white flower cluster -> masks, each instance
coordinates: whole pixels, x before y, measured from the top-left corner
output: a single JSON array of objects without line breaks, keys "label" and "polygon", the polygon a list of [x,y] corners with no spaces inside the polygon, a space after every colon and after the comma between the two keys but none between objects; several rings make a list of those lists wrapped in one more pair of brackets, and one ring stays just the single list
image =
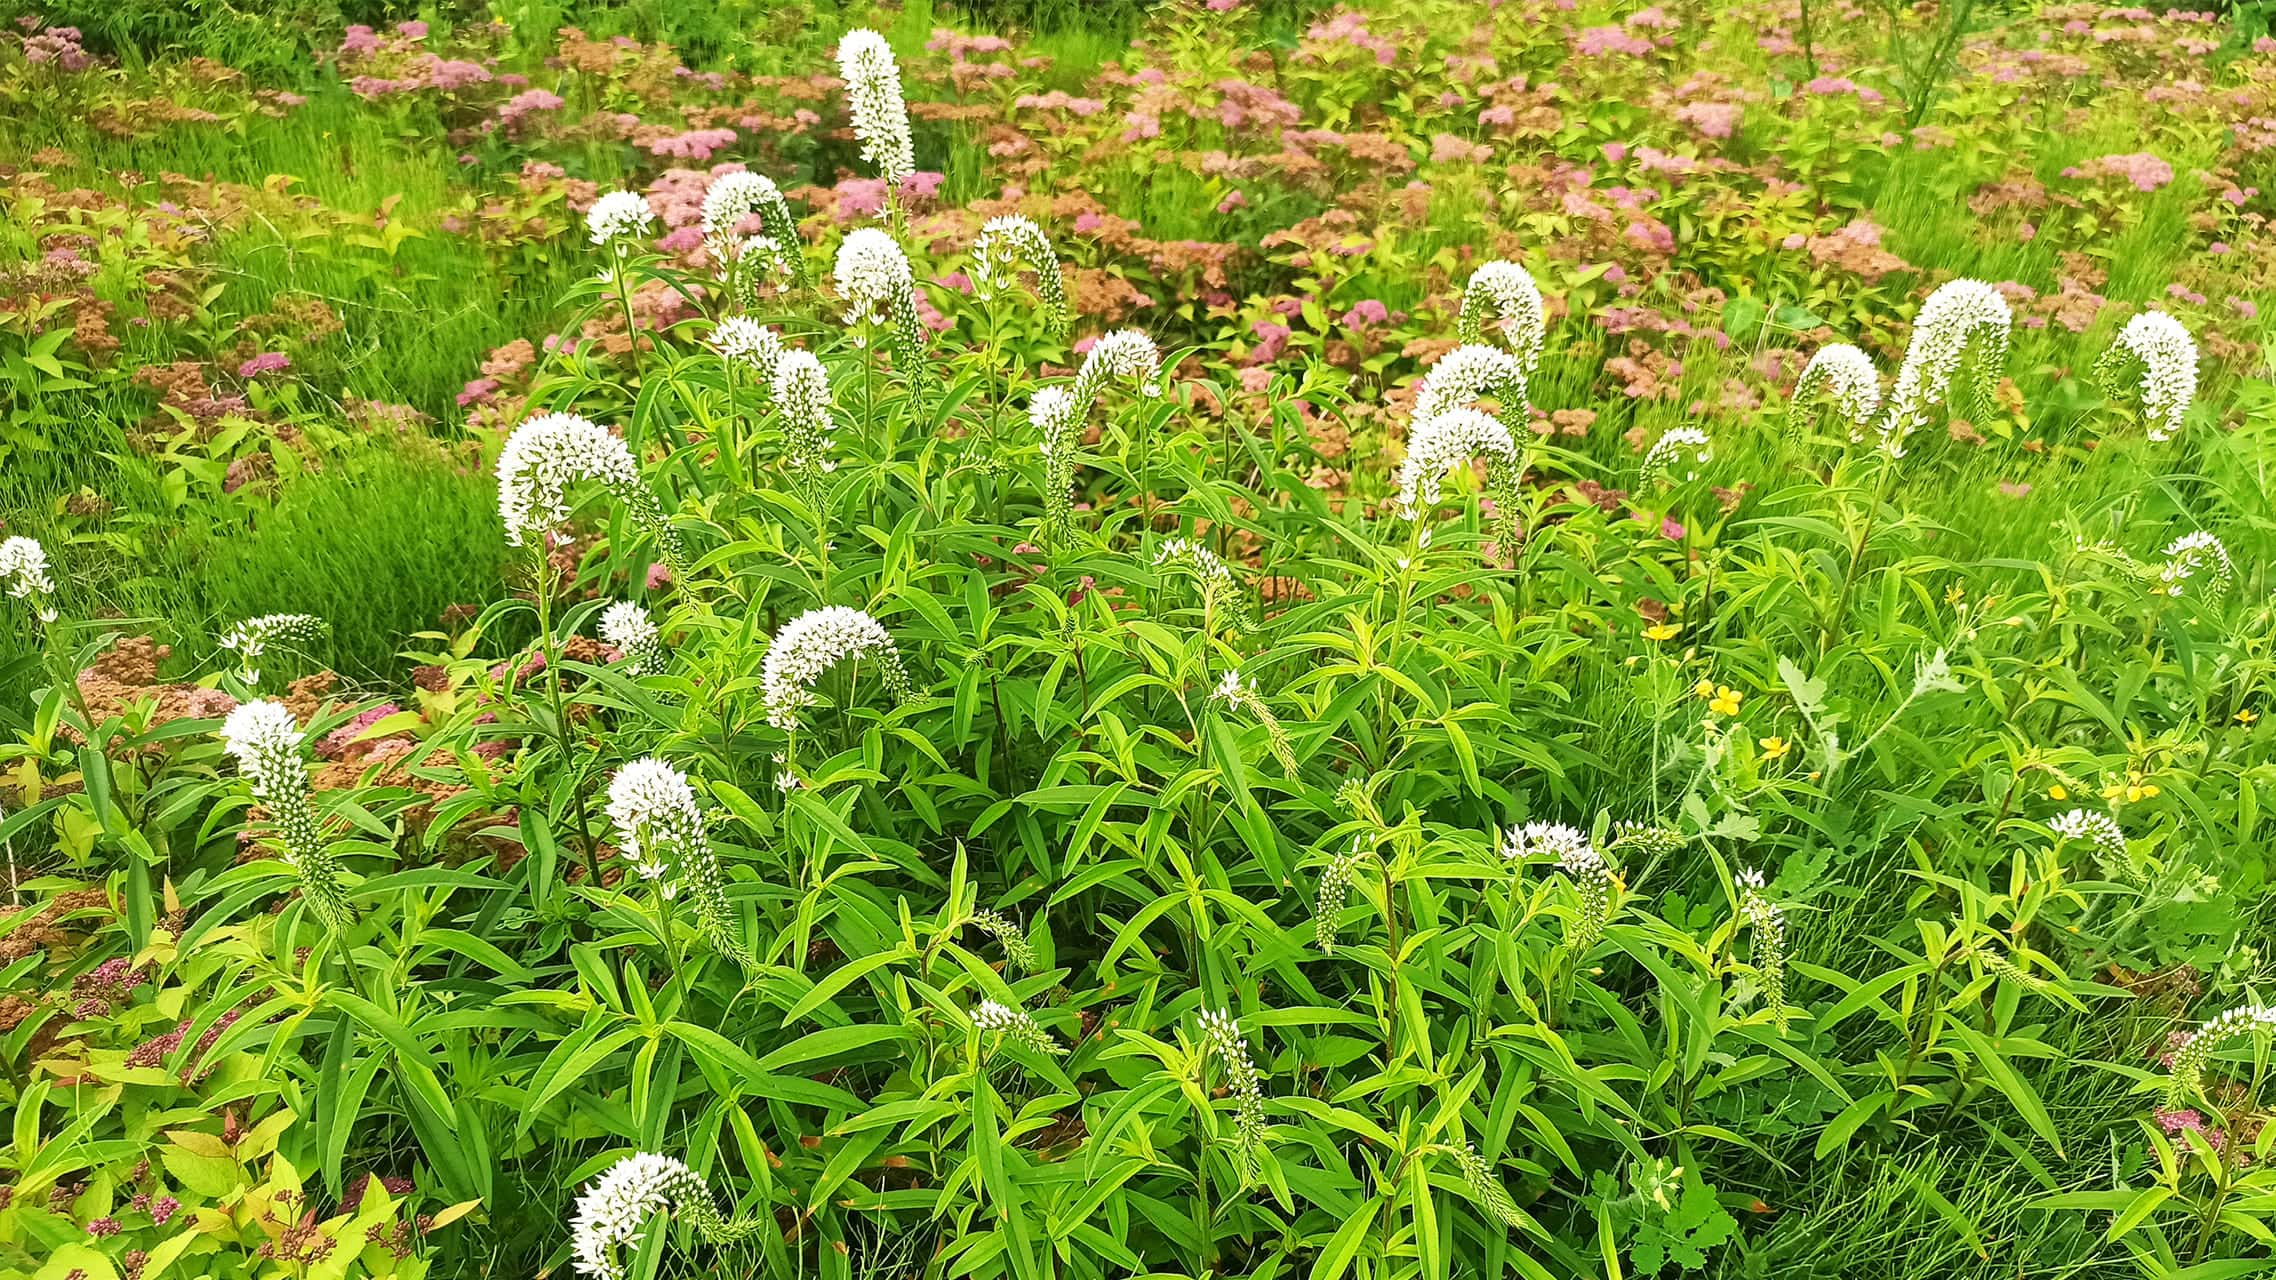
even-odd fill
[{"label": "white flower cluster", "polygon": [[1231,710],[1245,710],[1255,717],[1267,730],[1269,748],[1283,768],[1293,777],[1298,770],[1291,743],[1283,727],[1264,700],[1254,678],[1243,681],[1237,671],[1228,671],[1209,696],[1212,702],[1222,701]]},{"label": "white flower cluster", "polygon": [[633,191],[615,190],[600,196],[587,212],[587,224],[592,245],[603,247],[619,246],[626,241],[646,236],[655,226],[655,216],[646,199]]},{"label": "white flower cluster", "polygon": [[1074,381],[1074,397],[1085,413],[1107,384],[1114,382],[1133,383],[1144,397],[1160,396],[1160,355],[1155,343],[1142,330],[1122,329],[1110,332],[1096,340],[1086,355]]},{"label": "white flower cluster", "polygon": [[1566,824],[1538,820],[1508,831],[1501,852],[1509,862],[1555,857],[1558,866],[1579,892],[1580,918],[1568,933],[1568,943],[1577,954],[1585,954],[1601,937],[1610,919],[1619,889],[1618,876],[1588,835]]},{"label": "white flower cluster", "polygon": [[1519,456],[1516,444],[1508,428],[1498,419],[1474,409],[1460,408],[1436,415],[1416,419],[1412,427],[1398,477],[1398,502],[1409,520],[1420,520],[1441,499],[1443,479],[1451,468],[1466,465],[1481,453],[1488,457],[1490,477],[1497,471],[1514,471]]},{"label": "white flower cluster", "polygon": [[1045,463],[1045,524],[1054,539],[1064,539],[1072,516],[1072,485],[1083,413],[1071,391],[1059,386],[1044,386],[1032,395],[1029,406],[1030,424],[1039,437],[1039,449]]},{"label": "white flower cluster", "polygon": [[1804,368],[1794,388],[1787,417],[1788,436],[1798,436],[1806,425],[1814,422],[1821,407],[1830,407],[1847,428],[1850,442],[1859,443],[1882,402],[1879,376],[1870,357],[1854,345],[1836,342],[1817,350]]},{"label": "white flower cluster", "polygon": [[1546,325],[1544,302],[1534,279],[1521,265],[1505,260],[1493,260],[1479,267],[1463,292],[1457,332],[1459,341],[1466,344],[1482,341],[1489,314],[1500,323],[1504,343],[1519,360],[1522,373],[1521,386],[1532,377],[1538,367],[1545,341]]},{"label": "white flower cluster", "polygon": [[762,695],[769,723],[788,731],[799,727],[799,711],[815,702],[811,686],[832,667],[848,659],[871,658],[877,662],[889,692],[897,700],[911,696],[911,685],[893,641],[882,625],[867,613],[845,606],[826,606],[808,611],[781,628],[770,645],[762,663]]},{"label": "white flower cluster", "polygon": [[751,971],[760,964],[741,942],[731,907],[726,899],[723,877],[710,845],[704,821],[686,775],[658,758],[646,757],[619,768],[610,780],[605,815],[614,827],[619,854],[640,878],[656,884],[667,901],[686,893],[702,936],[719,952]]},{"label": "white flower cluster", "polygon": [[2110,815],[2075,808],[2050,820],[2047,825],[2060,838],[2088,842],[2100,858],[2118,869],[2129,866],[2128,841],[2121,827]]},{"label": "white flower cluster", "polygon": [[1071,319],[1060,262],[1044,231],[1033,221],[1021,215],[1001,215],[986,222],[972,244],[972,266],[969,274],[977,297],[988,301],[999,291],[1017,286],[1022,268],[1036,274],[1036,293],[1053,333],[1065,333]]},{"label": "white flower cluster", "polygon": [[709,344],[725,360],[759,372],[763,376],[771,375],[778,359],[785,349],[779,332],[746,316],[736,315],[717,322]]},{"label": "white flower cluster", "polygon": [[1508,829],[1501,847],[1502,857],[1510,861],[1550,858],[1562,863],[1571,860],[1601,859],[1588,835],[1567,824],[1543,821],[1536,821]]},{"label": "white flower cluster", "polygon": [[305,737],[291,711],[274,700],[258,699],[240,704],[227,716],[218,734],[260,803],[270,805],[306,793],[308,784],[306,763],[300,749]]},{"label": "white flower cluster", "polygon": [[1713,444],[1710,436],[1702,429],[1678,426],[1665,432],[1645,455],[1639,473],[1640,483],[1647,486],[1668,483],[1679,465],[1684,467],[1683,481],[1697,479],[1698,468],[1713,461]]},{"label": "white flower cluster", "polygon": [[1226,1085],[1235,1102],[1242,1176],[1245,1181],[1253,1173],[1256,1151],[1262,1140],[1265,1126],[1262,1077],[1250,1057],[1245,1041],[1229,1011],[1204,1009],[1198,1015],[1205,1050],[1218,1058],[1225,1071]]},{"label": "white flower cluster", "polygon": [[2248,1035],[2276,1033],[2276,1006],[2261,1005],[2234,1008],[2207,1022],[2186,1038],[2174,1052],[2166,1102],[2169,1109],[2193,1100],[2199,1089],[2202,1075],[2212,1056],[2225,1042]]},{"label": "white flower cluster", "polygon": [[1220,557],[1198,542],[1184,537],[1172,537],[1159,544],[1152,564],[1156,569],[1179,568],[1190,572],[1198,579],[1205,609],[1224,616],[1243,630],[1254,630],[1242,591],[1230,568]]},{"label": "white flower cluster", "polygon": [[[718,175],[705,191],[701,227],[707,249],[718,264],[725,266],[752,261],[766,261],[769,270],[786,273],[803,284],[804,265],[797,223],[775,182],[763,175],[741,170]],[[760,218],[762,233],[746,236],[740,234],[741,225],[754,213]]]},{"label": "white flower cluster", "polygon": [[973,911],[969,921],[975,927],[993,937],[1004,950],[1007,961],[1011,966],[1022,971],[1034,971],[1039,960],[1021,928],[1008,917],[996,910],[984,908]]},{"label": "white flower cluster", "polygon": [[502,450],[496,467],[500,511],[508,543],[518,547],[555,529],[568,519],[567,485],[579,479],[596,479],[656,535],[668,557],[677,559],[678,540],[665,523],[657,500],[641,479],[631,453],[623,441],[595,423],[573,414],[549,413],[529,419],[517,427]]},{"label": "white flower cluster", "polygon": [[239,663],[238,676],[248,685],[258,685],[260,672],[255,664],[270,645],[311,644],[329,634],[329,626],[320,618],[308,614],[279,613],[259,616],[239,622],[223,635],[219,643],[221,648],[237,654]]},{"label": "white flower cluster", "polygon": [[849,305],[842,318],[846,326],[855,327],[887,323],[896,306],[896,298],[910,297],[913,289],[913,273],[905,252],[889,233],[877,228],[863,227],[850,232],[840,244],[835,260],[834,275],[839,293]]},{"label": "white flower cluster", "polygon": [[646,608],[637,602],[627,600],[614,602],[603,611],[598,626],[600,638],[622,654],[629,670],[635,675],[652,674],[661,670],[664,664],[664,653],[659,629]]},{"label": "white flower cluster", "polygon": [[882,229],[856,228],[842,241],[835,260],[834,273],[839,293],[849,304],[841,319],[853,329],[856,346],[866,345],[868,327],[885,325],[891,340],[895,363],[913,383],[922,384],[928,376],[923,362],[924,334],[916,309],[912,266],[901,246]]},{"label": "white flower cluster", "polygon": [[2005,301],[1990,283],[1964,278],[1948,282],[1932,292],[1916,318],[1911,343],[1888,398],[1880,429],[1880,446],[1891,458],[1904,456],[1904,439],[1928,422],[1929,411],[1946,400],[1965,359],[1973,352],[1973,376],[1969,385],[1973,412],[1988,414],[1993,408],[1991,396],[2005,362],[2013,317]]},{"label": "white flower cluster", "polygon": [[712,862],[705,825],[686,775],[658,758],[646,757],[623,766],[611,777],[605,814],[615,828],[619,853],[643,879],[659,883],[665,897],[675,897],[683,886],[681,876],[691,871],[699,880]]},{"label": "white flower cluster", "polygon": [[578,1196],[571,1227],[576,1272],[590,1280],[622,1280],[626,1272],[616,1255],[619,1247],[635,1239],[653,1213],[674,1210],[707,1240],[720,1244],[747,1235],[766,1219],[752,1219],[730,1223],[722,1220],[703,1181],[678,1159],[644,1151],[617,1161]]},{"label": "white flower cluster", "polygon": [[0,542],[0,581],[5,583],[8,596],[32,603],[40,622],[45,624],[54,622],[57,616],[50,599],[55,589],[49,574],[49,561],[43,546],[35,539],[23,536],[12,536]]},{"label": "white flower cluster", "polygon": [[1345,853],[1331,857],[1319,880],[1315,909],[1315,940],[1323,954],[1333,955],[1338,924],[1357,865],[1372,852],[1362,835],[1355,834],[1350,847]]},{"label": "white flower cluster", "polygon": [[285,860],[299,876],[304,898],[327,928],[341,933],[354,923],[355,913],[340,884],[339,869],[323,839],[309,796],[308,766],[302,748],[305,736],[290,710],[277,701],[258,699],[239,704],[226,718],[219,735],[267,817],[282,838]]},{"label": "white flower cluster", "polygon": [[2148,440],[2164,442],[2179,432],[2196,393],[2198,378],[2198,349],[2192,337],[2179,321],[2162,311],[2148,310],[2131,318],[2094,370],[2106,393],[2114,397],[2125,392],[2128,376],[2139,373],[2133,388],[2141,415],[2148,423]]},{"label": "white flower cluster", "polygon": [[1426,373],[1415,399],[1414,418],[1425,421],[1459,408],[1470,407],[1478,398],[1490,396],[1499,401],[1503,412],[1523,414],[1527,405],[1527,372],[1519,357],[1501,348],[1474,343],[1459,346],[1438,359]]},{"label": "white flower cluster", "polygon": [[2159,574],[2165,593],[2170,596],[2181,596],[2186,583],[2207,567],[2211,566],[2212,576],[2207,593],[2216,600],[2225,595],[2234,576],[2233,563],[2223,543],[2210,532],[2200,530],[2181,536],[2168,545],[2163,552],[2167,559]]},{"label": "white flower cluster", "polygon": [[913,143],[898,67],[889,44],[879,32],[864,28],[847,32],[838,43],[837,56],[855,133],[861,142],[863,159],[877,166],[890,194],[915,171]]},{"label": "white flower cluster", "polygon": [[1762,985],[1765,1004],[1777,1025],[1783,1030],[1789,1020],[1785,1001],[1785,925],[1782,911],[1765,895],[1765,880],[1759,869],[1745,868],[1736,875],[1739,913],[1752,930],[1751,962]]},{"label": "white flower cluster", "polygon": [[1030,399],[1029,414],[1045,464],[1045,529],[1052,540],[1065,540],[1071,520],[1076,446],[1093,404],[1111,381],[1135,382],[1142,395],[1159,396],[1160,356],[1155,344],[1140,330],[1124,328],[1095,339],[1070,387],[1049,386],[1038,389]]},{"label": "white flower cluster", "polygon": [[784,437],[783,463],[809,491],[809,500],[820,510],[821,477],[835,470],[836,462],[829,456],[834,448],[833,392],[826,369],[818,358],[803,349],[785,349],[773,363],[773,396]]},{"label": "white flower cluster", "polygon": [[1011,1007],[987,998],[972,1008],[971,1018],[975,1026],[984,1032],[1000,1034],[1039,1052],[1052,1055],[1062,1055],[1067,1051],[1024,1010]]}]

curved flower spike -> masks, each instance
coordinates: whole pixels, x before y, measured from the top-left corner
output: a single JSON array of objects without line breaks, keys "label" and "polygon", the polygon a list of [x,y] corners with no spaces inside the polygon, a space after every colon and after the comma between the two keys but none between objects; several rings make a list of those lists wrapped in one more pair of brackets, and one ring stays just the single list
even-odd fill
[{"label": "curved flower spike", "polygon": [[547,413],[530,419],[518,426],[501,451],[496,469],[500,512],[509,545],[521,546],[552,532],[568,520],[567,485],[576,480],[595,479],[655,537],[668,562],[679,570],[682,548],[657,499],[642,480],[626,443],[595,423],[573,414]]},{"label": "curved flower spike", "polygon": [[1054,333],[1064,335],[1072,322],[1059,259],[1041,228],[1025,216],[1007,215],[989,219],[973,242],[971,279],[977,296],[986,301],[998,291],[1016,286],[1022,269],[1033,273],[1036,279],[1035,294],[1044,307],[1046,320]]},{"label": "curved flower spike", "polygon": [[1786,419],[1786,433],[1790,439],[1798,438],[1829,407],[1839,421],[1846,424],[1850,442],[1859,443],[1881,403],[1881,390],[1877,372],[1870,357],[1852,344],[1834,343],[1819,349],[1804,368],[1794,388]]},{"label": "curved flower spike", "polygon": [[634,1240],[654,1212],[672,1212],[695,1229],[707,1242],[729,1243],[749,1235],[772,1218],[722,1219],[703,1180],[677,1159],[645,1151],[619,1160],[578,1196],[571,1227],[576,1272],[589,1280],[622,1280],[627,1271],[616,1255],[619,1247]]},{"label": "curved flower spike", "polygon": [[1934,290],[1917,316],[1907,354],[1888,397],[1880,429],[1880,446],[1891,458],[1904,456],[1904,439],[1928,422],[1928,412],[1947,399],[1965,361],[1968,366],[1969,412],[1986,417],[1995,409],[1992,397],[2006,360],[2012,317],[2006,302],[1992,285],[1973,279],[1956,279]]},{"label": "curved flower spike", "polygon": [[1500,323],[1502,339],[1520,363],[1522,380],[1529,381],[1536,374],[1545,342],[1546,329],[1545,308],[1538,286],[1525,268],[1513,262],[1497,259],[1480,266],[1463,292],[1457,330],[1458,340],[1465,344],[1482,342],[1489,316]]},{"label": "curved flower spike", "polygon": [[2154,442],[2164,442],[2179,432],[2196,393],[2198,377],[2198,349],[2189,333],[2179,321],[2161,311],[2149,310],[2130,318],[2110,349],[2097,361],[2094,372],[2106,395],[2116,398],[2131,392],[2148,427],[2147,438]]},{"label": "curved flower spike", "polygon": [[910,697],[913,691],[894,642],[881,624],[865,612],[843,606],[828,606],[808,611],[784,626],[770,644],[762,664],[762,694],[769,723],[786,731],[799,728],[799,711],[815,702],[811,687],[824,673],[842,661],[867,657],[877,662],[889,692],[897,701]]}]

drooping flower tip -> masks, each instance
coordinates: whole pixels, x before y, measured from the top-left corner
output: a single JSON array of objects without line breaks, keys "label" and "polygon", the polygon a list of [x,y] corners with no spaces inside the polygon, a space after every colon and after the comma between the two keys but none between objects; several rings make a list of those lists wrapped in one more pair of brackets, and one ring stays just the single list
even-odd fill
[{"label": "drooping flower tip", "polygon": [[2012,324],[2010,308],[1994,286],[1979,280],[1961,278],[1946,283],[1933,292],[1919,311],[1903,365],[1887,398],[1880,428],[1880,447],[1891,457],[1903,457],[1905,438],[1927,423],[1929,411],[1948,399],[1956,377],[1971,354],[1973,374],[1967,385],[1972,413],[1987,414],[1993,410],[1992,393],[2005,363]]},{"label": "drooping flower tip", "polygon": [[[567,485],[577,479],[598,479],[622,500],[640,501],[646,492],[626,443],[597,424],[574,414],[548,413],[527,420],[515,430],[500,453],[497,468],[500,513],[509,545],[518,546],[557,527],[568,519]],[[646,495],[645,505],[653,505],[653,495]]]},{"label": "drooping flower tip", "polygon": [[909,697],[912,688],[891,636],[873,616],[848,606],[827,606],[806,612],[782,628],[770,644],[762,664],[762,696],[769,722],[780,729],[796,730],[800,711],[814,702],[812,686],[827,670],[848,659],[869,658],[876,660],[891,695],[897,699]]},{"label": "drooping flower tip", "polygon": [[1426,373],[1416,398],[1413,415],[1419,420],[1433,418],[1459,408],[1469,407],[1478,398],[1490,395],[1500,402],[1504,413],[1524,413],[1527,407],[1528,377],[1522,358],[1500,348],[1473,343],[1459,346],[1438,359]]},{"label": "drooping flower tip", "polygon": [[1518,263],[1497,259],[1479,267],[1464,290],[1458,321],[1458,339],[1465,344],[1482,341],[1489,318],[1499,323],[1503,341],[1517,358],[1524,378],[1530,378],[1539,363],[1546,336],[1546,315],[1542,296],[1532,276]]},{"label": "drooping flower tip", "polygon": [[1647,485],[1668,482],[1679,466],[1684,468],[1683,480],[1695,479],[1698,473],[1697,468],[1713,461],[1713,442],[1705,431],[1691,427],[1675,427],[1664,433],[1647,453],[1640,467],[1640,480]]},{"label": "drooping flower tip", "polygon": [[1457,408],[1419,419],[1412,426],[1398,477],[1398,502],[1409,519],[1418,520],[1441,499],[1443,478],[1450,470],[1482,454],[1488,456],[1490,467],[1516,464],[1518,450],[1510,431],[1499,419],[1472,408]]},{"label": "drooping flower tip", "polygon": [[[2198,379],[2198,347],[2182,323],[2161,311],[2149,310],[2132,317],[2094,369],[2107,395],[2117,396],[2131,391],[2148,426],[2147,438],[2156,443],[2168,440],[2179,431],[2195,396]],[[2129,374],[2134,375],[2132,387],[2125,385]]]},{"label": "drooping flower tip", "polygon": [[1851,441],[1858,442],[1882,402],[1879,378],[1869,355],[1849,343],[1833,343],[1815,352],[1797,380],[1788,419],[1790,430],[1797,430],[1822,404],[1830,407],[1848,428]]}]

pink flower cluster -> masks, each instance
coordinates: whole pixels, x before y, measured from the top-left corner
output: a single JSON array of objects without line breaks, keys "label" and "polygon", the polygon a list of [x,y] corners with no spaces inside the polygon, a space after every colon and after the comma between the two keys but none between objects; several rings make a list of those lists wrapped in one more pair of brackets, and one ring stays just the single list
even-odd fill
[{"label": "pink flower cluster", "polygon": [[2101,156],[2081,166],[2073,166],[2062,171],[2064,178],[2120,177],[2129,182],[2138,190],[2146,193],[2158,190],[2173,181],[2175,174],[2171,165],[2154,154],[2143,152]]}]

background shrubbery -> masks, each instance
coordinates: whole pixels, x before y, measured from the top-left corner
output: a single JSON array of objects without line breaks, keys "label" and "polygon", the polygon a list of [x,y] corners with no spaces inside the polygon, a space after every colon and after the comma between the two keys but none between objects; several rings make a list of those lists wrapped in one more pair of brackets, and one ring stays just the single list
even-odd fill
[{"label": "background shrubbery", "polygon": [[[0,1099],[0,1276],[569,1275],[579,1192],[638,1150],[682,1160],[705,1186],[614,1250],[633,1274],[1870,1277],[2245,1276],[2270,1266],[2269,1037],[2247,1031],[2207,1065],[2180,1053],[2194,1027],[2269,1002],[2270,390],[2276,55],[2253,18],[2123,10],[1462,3],[902,6],[54,7],[0,40],[0,519],[51,554],[56,624],[11,597],[0,701]],[[1547,350],[1525,386],[1486,397],[1509,451],[1413,514],[1395,502],[1419,384],[1456,343],[1464,288],[1493,259],[1522,263],[1545,295]],[[1960,275],[1997,286],[2013,342],[1891,455],[1793,391],[1813,352],[1855,342],[1886,384],[1919,337],[1923,299]],[[617,432],[635,478],[570,482],[566,515],[509,546],[493,469],[511,431],[555,411]],[[699,225],[706,189],[740,167],[781,184],[811,285],[727,280]],[[884,31],[905,69],[919,173],[889,192],[853,135],[831,50],[862,22]],[[2155,306],[2196,336],[2199,387],[2176,439],[2149,441],[2133,381],[2093,373],[2126,320]],[[768,374],[712,347],[738,314],[820,361],[833,388],[834,470],[801,470]],[[975,295],[974,234],[1011,213],[1035,219],[1057,253],[1075,316],[1061,332],[1029,287]],[[912,334],[849,330],[836,250],[856,228],[885,228],[910,259]],[[1049,479],[1034,413],[1122,329],[1150,334],[1162,367],[1118,369],[1064,426],[1073,482]],[[859,609],[892,651],[795,653],[795,619]],[[641,192],[657,226],[596,248],[584,215],[612,188]],[[311,614],[324,628],[250,658],[222,646],[248,617]],[[1656,476],[1649,450],[1683,428],[1708,441]],[[1966,12],[1949,69],[1921,56]]]}]

